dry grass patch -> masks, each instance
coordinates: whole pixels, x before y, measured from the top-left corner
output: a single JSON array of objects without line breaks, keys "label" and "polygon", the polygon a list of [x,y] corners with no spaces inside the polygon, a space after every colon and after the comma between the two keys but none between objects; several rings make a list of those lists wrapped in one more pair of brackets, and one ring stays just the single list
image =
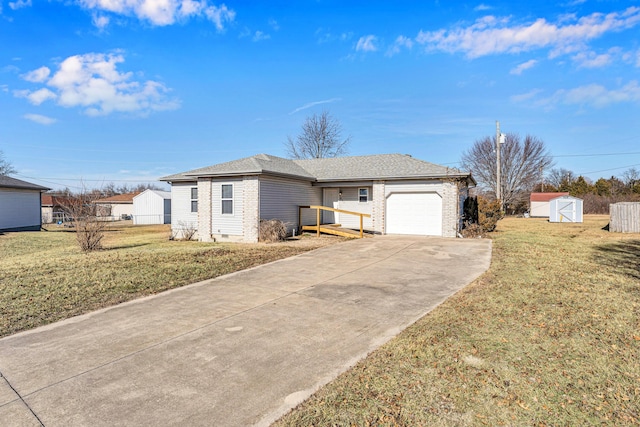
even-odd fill
[{"label": "dry grass patch", "polygon": [[613,234],[602,230],[609,220],[607,216],[586,216],[584,224],[552,224],[540,219],[503,219],[492,236],[494,242],[491,268],[486,274],[327,386],[278,422],[276,426],[340,426],[344,425],[419,426],[525,426],[639,425],[640,420],[640,239],[638,235]]},{"label": "dry grass patch", "polygon": [[0,237],[0,336],[4,336],[111,305],[284,258],[341,241],[331,237],[314,238],[304,236],[298,239],[274,244],[225,244],[169,241],[169,226],[112,226],[106,230],[103,242],[105,250],[82,254],[76,243],[74,232],[55,227],[49,232],[6,233]]}]

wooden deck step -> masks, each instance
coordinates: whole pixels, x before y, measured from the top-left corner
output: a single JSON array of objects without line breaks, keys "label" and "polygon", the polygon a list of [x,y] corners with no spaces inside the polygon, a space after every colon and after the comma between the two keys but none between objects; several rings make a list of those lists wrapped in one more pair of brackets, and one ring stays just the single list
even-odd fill
[{"label": "wooden deck step", "polygon": [[[360,232],[354,230],[340,227],[340,224],[324,224],[320,226],[320,232],[322,233],[336,235],[344,237],[353,238],[360,238]],[[301,226],[303,231],[310,231],[317,232],[318,228],[314,225]],[[364,238],[372,237],[372,234],[366,232],[362,234]]]}]

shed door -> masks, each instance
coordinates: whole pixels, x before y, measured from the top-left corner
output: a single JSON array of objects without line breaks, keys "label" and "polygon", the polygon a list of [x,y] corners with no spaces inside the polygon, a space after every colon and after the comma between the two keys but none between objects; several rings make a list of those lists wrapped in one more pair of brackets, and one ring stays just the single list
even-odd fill
[{"label": "shed door", "polygon": [[559,222],[576,222],[576,204],[574,200],[557,200],[558,212]]},{"label": "shed door", "polygon": [[386,204],[386,234],[404,234],[423,235],[442,236],[442,199],[439,194],[431,192],[417,192],[413,193],[393,193],[388,196]]}]

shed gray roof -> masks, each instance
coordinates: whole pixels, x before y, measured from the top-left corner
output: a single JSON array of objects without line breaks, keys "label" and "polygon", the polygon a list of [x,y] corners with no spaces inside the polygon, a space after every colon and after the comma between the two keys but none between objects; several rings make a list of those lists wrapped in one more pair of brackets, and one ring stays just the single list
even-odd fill
[{"label": "shed gray roof", "polygon": [[254,156],[189,171],[161,178],[162,181],[192,181],[204,176],[211,177],[248,175],[253,174],[268,174],[294,177],[318,182],[341,181],[391,179],[459,177],[464,178],[469,178],[475,183],[469,173],[416,159],[408,155],[398,154],[390,154],[299,160],[292,160],[264,154]]},{"label": "shed gray roof", "polygon": [[45,191],[50,190],[49,188],[17,179],[4,175],[0,175],[0,188],[8,188],[19,189],[34,190]]},{"label": "shed gray roof", "polygon": [[150,192],[155,194],[159,196],[164,199],[171,199],[171,193],[167,191],[151,189],[148,189],[133,197],[135,198],[132,199],[135,199],[145,193]]}]

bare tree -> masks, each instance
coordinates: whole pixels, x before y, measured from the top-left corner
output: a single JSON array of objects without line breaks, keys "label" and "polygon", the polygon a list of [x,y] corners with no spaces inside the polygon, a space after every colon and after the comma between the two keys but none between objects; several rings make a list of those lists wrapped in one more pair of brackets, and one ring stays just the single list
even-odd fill
[{"label": "bare tree", "polygon": [[64,199],[62,208],[72,219],[75,229],[77,242],[83,252],[89,252],[101,249],[107,222],[100,219],[97,215],[97,206],[93,202],[101,197],[101,193],[96,191],[88,191],[85,189],[80,193]]},{"label": "bare tree", "polygon": [[295,139],[289,136],[286,145],[288,156],[295,159],[303,159],[337,157],[347,153],[347,147],[351,138],[349,137],[343,140],[341,136],[342,131],[342,127],[339,121],[332,116],[327,111],[323,111],[320,115],[316,114],[306,118],[302,128],[302,132]]},{"label": "bare tree", "polygon": [[[514,205],[526,197],[531,190],[542,178],[544,170],[550,167],[553,163],[552,159],[547,150],[543,141],[533,136],[527,135],[522,142],[520,135],[509,133],[506,137],[505,143],[501,145],[501,192],[504,206]],[[464,152],[461,159],[463,167],[473,173],[482,191],[492,192],[495,198],[497,183],[497,160],[495,138],[486,137],[476,141],[470,149]]]},{"label": "bare tree", "polygon": [[571,185],[577,178],[574,172],[563,168],[553,168],[549,173],[546,179],[553,186],[560,191],[568,191]]},{"label": "bare tree", "polygon": [[17,171],[9,161],[4,158],[4,155],[2,151],[0,151],[0,176],[4,176],[12,174],[15,174]]},{"label": "bare tree", "polygon": [[622,179],[627,186],[631,189],[633,189],[638,181],[640,181],[640,171],[634,168],[631,168],[622,173]]}]

